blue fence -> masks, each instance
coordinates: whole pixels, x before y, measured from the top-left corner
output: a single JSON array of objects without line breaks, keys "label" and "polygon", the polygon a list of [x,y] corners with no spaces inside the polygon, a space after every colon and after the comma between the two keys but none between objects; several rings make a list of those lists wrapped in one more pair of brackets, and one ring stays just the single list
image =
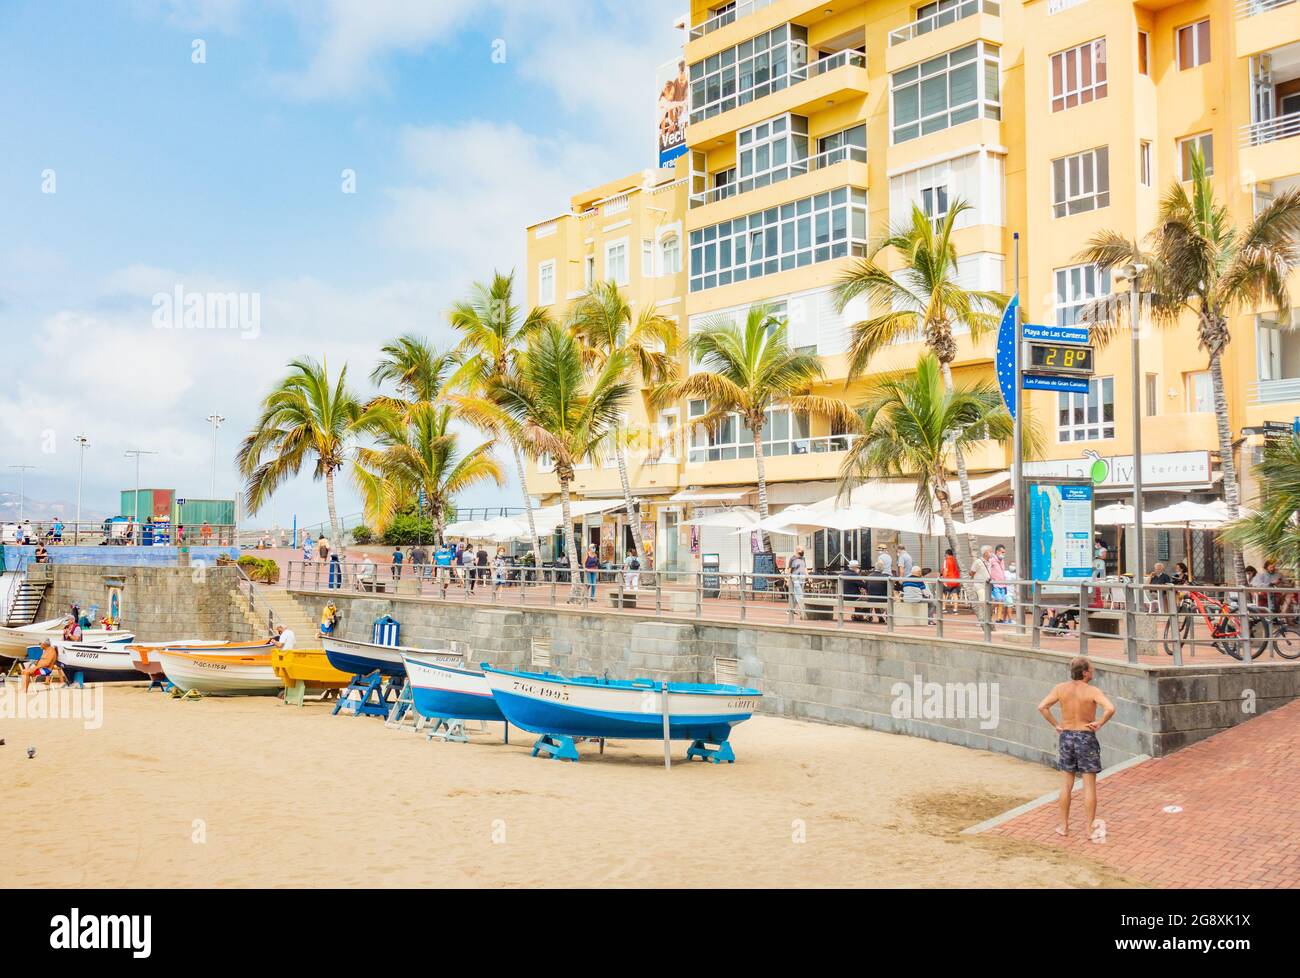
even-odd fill
[{"label": "blue fence", "polygon": [[[181,548],[173,546],[140,547],[128,546],[58,546],[49,548],[49,563],[112,567],[135,566],[177,566]],[[6,544],[0,547],[0,560],[5,571],[23,571],[34,559],[35,547]],[[240,554],[238,548],[233,546],[217,547],[192,547],[187,548],[191,563],[198,561],[215,562],[218,557],[224,555],[236,560]]]}]

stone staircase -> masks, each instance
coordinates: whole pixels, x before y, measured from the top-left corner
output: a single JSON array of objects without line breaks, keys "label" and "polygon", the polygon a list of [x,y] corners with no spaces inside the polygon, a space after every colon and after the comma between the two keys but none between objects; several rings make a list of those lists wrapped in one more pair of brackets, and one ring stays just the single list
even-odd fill
[{"label": "stone staircase", "polygon": [[310,648],[319,631],[319,620],[315,618],[305,605],[282,589],[256,586],[254,601],[256,606],[251,605],[245,592],[237,586],[232,592],[232,599],[245,620],[254,630],[255,637],[262,637],[268,632],[267,611],[273,615],[275,624],[289,627],[295,634],[299,647]]}]

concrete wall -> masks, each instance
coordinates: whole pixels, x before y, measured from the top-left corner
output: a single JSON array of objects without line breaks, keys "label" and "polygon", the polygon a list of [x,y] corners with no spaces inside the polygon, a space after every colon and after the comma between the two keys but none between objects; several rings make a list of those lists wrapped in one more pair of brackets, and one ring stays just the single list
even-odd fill
[{"label": "concrete wall", "polygon": [[106,612],[109,583],[122,583],[122,622],[141,642],[164,641],[176,639],[216,639],[244,641],[259,637],[243,613],[237,589],[238,574],[234,567],[115,567],[57,564],[49,566],[54,585],[47,591],[37,620],[49,619],[63,613],[75,602],[87,613],[91,605],[98,605],[102,616]]},{"label": "concrete wall", "polygon": [[[452,601],[363,597],[331,592],[342,613],[341,632],[345,638],[368,640],[373,619],[388,613],[402,622],[401,643],[418,647],[438,647],[455,638],[468,642],[476,659],[507,667],[528,667],[531,638],[550,642],[556,672],[713,682],[715,656],[738,659],[741,681],[764,692],[764,712],[793,718],[854,725],[996,751],[1047,764],[1055,762],[1056,736],[1035,710],[1050,686],[1067,678],[1069,654],[919,637],[845,633],[810,627],[708,622],[547,608],[485,607]],[[1116,716],[1100,733],[1106,767],[1140,754],[1163,755],[1300,696],[1300,664],[1282,663],[1205,665],[1178,669],[1096,661],[1098,684],[1117,706]],[[924,684],[953,684],[950,690],[973,694],[969,701],[949,700],[938,715],[927,715],[927,700],[934,692]],[[324,602],[323,593],[297,595],[314,617]],[[996,695],[996,724],[990,721]]]},{"label": "concrete wall", "polygon": [[[104,567],[139,566],[177,566],[181,549],[173,546],[139,547],[72,546],[68,544],[48,548],[49,564],[77,564]],[[35,546],[20,546],[5,544],[0,549],[6,571],[24,571],[34,560]],[[213,565],[219,556],[240,557],[240,551],[233,546],[219,547],[188,547],[189,561],[193,564],[201,560]]]}]

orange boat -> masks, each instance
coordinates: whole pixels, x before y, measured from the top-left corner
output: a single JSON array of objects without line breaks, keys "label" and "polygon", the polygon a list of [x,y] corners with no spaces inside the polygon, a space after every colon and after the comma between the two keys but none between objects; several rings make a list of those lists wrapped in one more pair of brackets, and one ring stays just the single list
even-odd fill
[{"label": "orange boat", "polygon": [[164,671],[157,654],[163,650],[216,656],[227,655],[249,655],[268,654],[277,647],[269,640],[245,642],[230,642],[218,640],[180,640],[170,642],[135,644],[126,647],[131,651],[133,665],[138,670],[153,679],[164,678]]},{"label": "orange boat", "polygon": [[175,648],[155,649],[152,657],[160,662],[164,675],[176,687],[186,692],[195,691],[205,695],[229,696],[242,695],[279,695],[283,685],[272,665],[272,659],[269,650],[251,654],[241,654],[223,649],[219,651],[206,650],[182,651]]}]

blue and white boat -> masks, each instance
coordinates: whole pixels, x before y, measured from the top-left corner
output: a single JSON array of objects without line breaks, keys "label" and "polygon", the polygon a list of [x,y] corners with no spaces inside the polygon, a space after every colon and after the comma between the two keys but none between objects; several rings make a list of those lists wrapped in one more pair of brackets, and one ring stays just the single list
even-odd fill
[{"label": "blue and white boat", "polygon": [[100,682],[138,682],[145,679],[134,665],[132,651],[125,642],[66,642],[60,641],[56,643],[58,661],[69,681],[80,679],[83,683]]},{"label": "blue and white boat", "polygon": [[403,652],[402,657],[412,689],[412,700],[418,714],[429,719],[446,719],[492,721],[504,722],[505,718],[482,671],[466,667],[462,656],[451,652],[414,654]]},{"label": "blue and white boat", "polygon": [[392,645],[381,645],[368,642],[355,641],[321,635],[322,646],[331,665],[336,669],[350,675],[368,675],[377,671],[387,677],[400,678],[407,674],[402,658],[403,653],[419,655],[425,654],[428,650]]},{"label": "blue and white boat", "polygon": [[[506,720],[529,732],[564,738],[664,740],[664,683],[647,679],[615,680],[598,677],[565,677],[560,675],[496,669],[483,664],[485,678]],[[689,755],[728,761],[735,759],[727,743],[734,726],[750,718],[760,704],[762,693],[756,689],[724,684],[667,683],[668,739],[693,741]]]}]

